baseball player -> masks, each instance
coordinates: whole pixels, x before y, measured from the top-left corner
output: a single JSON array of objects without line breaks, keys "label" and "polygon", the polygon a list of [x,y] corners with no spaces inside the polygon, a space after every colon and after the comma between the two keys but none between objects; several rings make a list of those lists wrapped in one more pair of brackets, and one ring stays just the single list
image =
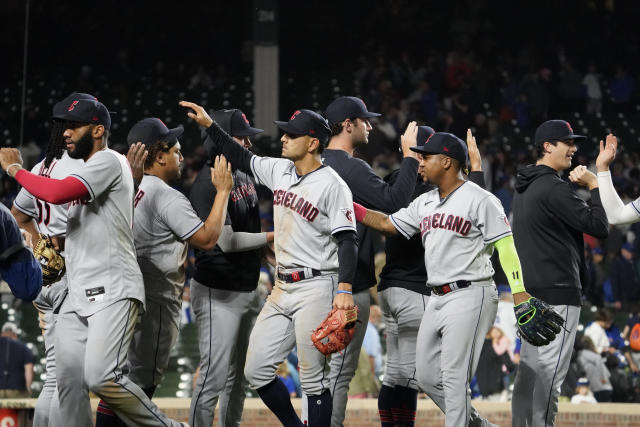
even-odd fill
[{"label": "baseball player", "polygon": [[[415,375],[416,367],[416,345],[418,332],[428,300],[429,290],[425,285],[427,278],[420,236],[414,235],[409,241],[400,235],[386,237],[385,243],[386,263],[380,274],[380,281],[378,285],[378,300],[384,316],[387,354],[383,381],[378,397],[378,406],[382,427],[406,426],[414,426],[419,388]],[[467,133],[467,143],[472,173],[468,174],[471,181],[484,188],[484,176],[482,171],[480,154],[470,130]],[[419,125],[417,135],[417,147],[422,147],[435,132],[431,127]],[[433,189],[433,185],[424,181],[420,164],[418,181],[415,188],[413,199]],[[400,171],[396,170],[384,178],[391,184],[395,182]]]},{"label": "baseball player", "polygon": [[[191,284],[191,302],[198,327],[200,355],[200,370],[192,396],[189,420],[192,427],[212,426],[216,405],[220,398],[219,416],[219,426],[239,426],[243,409],[247,382],[243,373],[250,334],[260,309],[261,298],[257,290],[262,254],[261,247],[273,240],[273,232],[261,233],[258,199],[254,181],[251,177],[237,168],[233,173],[233,187],[229,196],[226,221],[216,245],[211,251],[197,250],[194,275]],[[244,113],[236,109],[215,111],[212,115],[217,124],[239,144],[247,149],[251,147],[250,137],[260,133],[261,129],[251,127]],[[199,173],[191,187],[190,200],[201,219],[208,214],[217,192],[211,183],[210,168],[206,165]]]},{"label": "baseball player", "polygon": [[[62,425],[60,417],[56,381],[55,346],[55,320],[60,306],[67,293],[67,278],[65,274],[61,280],[50,286],[43,287],[34,304],[38,311],[44,340],[46,361],[45,368],[46,378],[35,406],[33,427]],[[66,234],[67,214],[67,206],[52,204],[34,197],[23,187],[12,204],[11,211],[20,227],[30,232],[35,240],[41,234],[52,237],[57,250],[64,256],[64,239]],[[81,159],[74,159],[68,155],[63,135],[63,122],[55,117],[61,114],[73,100],[80,99],[95,100],[93,95],[82,93],[73,93],[54,105],[51,134],[45,158],[32,168],[31,173],[55,179],[62,179],[81,168],[84,163]]]},{"label": "baseball player", "polygon": [[188,115],[206,128],[212,143],[238,168],[253,175],[258,183],[267,186],[274,194],[274,246],[277,263],[277,279],[273,290],[259,315],[251,335],[244,373],[250,384],[256,388],[261,398],[285,426],[298,426],[303,425],[292,407],[287,389],[274,372],[295,345],[298,352],[301,385],[308,402],[308,420],[310,426],[330,426],[332,404],[328,378],[328,360],[312,345],[311,333],[324,319],[333,307],[341,309],[353,308],[352,281],[355,273],[356,235],[350,193],[347,186],[331,168],[323,166],[320,159],[320,153],[329,136],[329,126],[323,117],[309,110],[297,110],[287,122],[276,121],[277,126],[285,132],[282,138],[282,159],[255,156],[232,139],[208,116],[203,108],[193,103],[181,102],[182,106],[194,109]]},{"label": "baseball player", "polygon": [[551,305],[565,320],[565,328],[560,337],[542,350],[523,341],[520,354],[520,362],[514,386],[512,401],[512,426],[553,426],[557,411],[557,401],[562,384],[568,371],[579,318],[581,302],[581,273],[584,250],[583,232],[602,239],[608,236],[607,217],[601,203],[597,179],[588,182],[591,198],[591,207],[578,197],[569,184],[560,178],[559,173],[569,168],[574,154],[577,150],[576,142],[587,138],[575,134],[568,122],[561,120],[548,120],[536,129],[534,141],[536,148],[537,160],[535,165],[528,166],[518,171],[513,202],[513,227],[516,245],[523,261],[522,265],[528,288],[533,295]]},{"label": "baseball player", "polygon": [[86,426],[93,424],[88,391],[92,391],[106,401],[124,422],[135,425],[160,426],[176,426],[181,424],[171,420],[152,403],[140,388],[121,372],[127,360],[126,354],[139,311],[144,308],[144,290],[140,270],[136,262],[132,231],[133,217],[133,179],[126,158],[106,147],[111,120],[106,107],[96,100],[75,99],[56,117],[65,121],[64,137],[69,157],[86,160],[84,166],[62,180],[36,175],[23,169],[19,150],[6,148],[0,150],[0,165],[36,198],[52,204],[69,204],[65,245],[68,287],[68,295],[62,304],[57,320],[55,339],[57,375],[61,419],[68,425]]},{"label": "baseball player", "polygon": [[421,155],[422,172],[424,179],[438,187],[415,199],[409,206],[389,216],[355,205],[357,220],[388,235],[401,234],[407,239],[420,232],[424,251],[424,261],[428,276],[427,284],[431,293],[418,333],[416,348],[416,377],[419,385],[445,414],[445,426],[488,425],[471,405],[469,383],[475,372],[485,335],[493,323],[497,309],[498,297],[496,287],[492,280],[493,270],[490,259],[494,247],[498,249],[502,266],[510,280],[516,305],[531,298],[524,289],[520,265],[507,219],[501,204],[495,196],[463,178],[460,168],[466,163],[467,149],[463,141],[449,133],[434,133],[424,146],[411,148]]},{"label": "baseball player", "polygon": [[610,224],[618,225],[634,223],[640,221],[640,199],[636,199],[635,201],[625,204],[616,192],[609,169],[611,162],[615,159],[618,143],[617,138],[612,134],[606,135],[606,144],[600,141],[600,152],[596,159],[597,177],[584,166],[578,166],[570,173],[569,177],[572,182],[589,187],[595,185],[593,181],[596,181],[603,206]]},{"label": "baseball player", "polygon": [[[355,201],[369,208],[390,213],[407,206],[411,199],[416,183],[418,163],[409,147],[416,145],[417,125],[411,122],[401,140],[403,159],[398,177],[392,186],[377,176],[366,162],[353,156],[354,149],[368,143],[368,135],[372,128],[369,119],[381,114],[369,112],[361,99],[354,97],[339,97],[326,108],[326,115],[331,127],[331,138],[327,148],[322,154],[324,164],[331,166],[348,185]],[[358,260],[356,276],[354,280],[354,300],[360,311],[359,316],[361,324],[357,325],[354,338],[344,352],[332,356],[330,373],[333,404],[332,427],[342,426],[344,420],[349,384],[355,373],[369,315],[370,297],[369,289],[376,284],[373,240],[371,230],[358,223]]]},{"label": "baseball player", "polygon": [[[170,129],[158,118],[146,118],[135,124],[128,134],[127,141],[130,147],[142,143],[148,153],[144,161],[144,174],[134,201],[134,222],[133,231],[137,257],[144,281],[146,302],[146,310],[135,329],[128,353],[128,375],[151,399],[157,386],[161,382],[169,362],[170,353],[178,336],[185,274],[184,267],[189,244],[202,250],[210,249],[215,245],[223,226],[228,198],[232,183],[230,168],[224,157],[215,159],[215,170],[209,169],[209,181],[218,190],[203,220],[198,216],[185,196],[168,184],[181,176],[182,156],[178,139],[183,133],[183,126]],[[100,401],[97,414],[97,424],[101,426],[118,425],[116,417],[106,403]]]}]

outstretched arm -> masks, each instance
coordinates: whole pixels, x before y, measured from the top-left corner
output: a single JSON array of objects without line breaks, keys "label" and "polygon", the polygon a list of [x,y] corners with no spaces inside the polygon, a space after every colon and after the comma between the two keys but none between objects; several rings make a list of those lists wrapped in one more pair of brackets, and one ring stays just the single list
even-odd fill
[{"label": "outstretched arm", "polygon": [[354,203],[354,209],[356,220],[360,222],[368,227],[381,232],[384,234],[389,236],[398,234],[397,230],[386,214],[367,209],[358,203]]},{"label": "outstretched arm", "polygon": [[531,296],[526,292],[523,281],[521,265],[519,259],[515,246],[515,243],[512,235],[501,238],[492,244],[498,251],[500,263],[507,278],[509,283],[514,300],[514,305],[517,305],[528,300]]},{"label": "outstretched arm", "polygon": [[191,118],[199,125],[204,127],[210,138],[205,141],[204,147],[210,158],[214,152],[221,153],[227,158],[234,168],[237,168],[248,174],[252,174],[251,167],[251,159],[254,155],[250,151],[236,143],[224,130],[219,127],[202,106],[191,102],[183,101],[179,101],[181,106],[192,109],[186,114]]}]

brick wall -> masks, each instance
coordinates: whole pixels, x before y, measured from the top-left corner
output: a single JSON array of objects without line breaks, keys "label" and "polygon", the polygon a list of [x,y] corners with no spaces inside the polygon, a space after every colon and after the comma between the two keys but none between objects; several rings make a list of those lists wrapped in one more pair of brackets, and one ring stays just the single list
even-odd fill
[{"label": "brick wall", "polygon": [[[640,427],[640,405],[628,404],[589,404],[573,405],[569,403],[560,403],[560,409],[556,421],[555,427]],[[367,427],[380,425],[377,410],[377,399],[355,399],[348,402],[345,427]],[[267,427],[280,425],[277,419],[264,405],[260,399],[246,399],[242,427]],[[506,427],[511,425],[510,403],[474,401],[474,405],[483,416],[499,426]],[[416,426],[425,427],[444,427],[444,416],[432,402],[427,400],[420,400],[417,413]],[[187,421],[190,401],[186,399],[159,398],[153,400],[171,417],[180,421]],[[31,411],[35,404],[35,399],[0,399],[0,408],[15,408],[21,411]],[[295,409],[300,413],[301,403],[300,399],[294,399],[293,404]],[[98,401],[92,398],[92,404],[95,410]]]}]

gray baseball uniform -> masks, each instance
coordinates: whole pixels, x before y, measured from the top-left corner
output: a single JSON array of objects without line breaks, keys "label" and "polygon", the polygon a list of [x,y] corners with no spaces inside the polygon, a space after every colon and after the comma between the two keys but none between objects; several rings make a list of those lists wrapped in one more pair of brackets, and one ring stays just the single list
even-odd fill
[{"label": "gray baseball uniform", "polygon": [[331,309],[333,296],[338,284],[338,246],[332,234],[348,230],[355,231],[351,192],[339,176],[330,168],[324,166],[301,177],[297,176],[293,163],[285,159],[262,158],[254,156],[251,161],[251,169],[258,183],[265,185],[274,192],[274,223],[275,239],[274,243],[279,275],[299,276],[304,271],[304,280],[288,282],[278,279],[257,320],[251,335],[245,370],[245,375],[251,385],[257,388],[267,385],[274,379],[276,368],[296,344],[298,352],[301,386],[306,395],[319,395],[329,387],[327,359],[311,343],[311,333],[324,319]]},{"label": "gray baseball uniform", "polygon": [[69,425],[85,426],[93,425],[88,390],[98,394],[127,424],[151,426],[175,426],[180,424],[171,420],[152,403],[138,386],[122,373],[127,361],[127,349],[132,338],[139,311],[144,305],[144,290],[141,273],[136,260],[132,229],[134,191],[131,170],[125,157],[110,149],[104,149],[91,156],[83,167],[70,175],[83,183],[89,194],[89,199],[71,201],[68,213],[66,248],[67,274],[70,294],[63,302],[58,319],[56,338],[56,357],[61,417]]},{"label": "gray baseball uniform", "polygon": [[143,276],[147,308],[136,328],[128,354],[129,362],[129,377],[144,390],[159,385],[168,365],[170,353],[179,333],[180,314],[185,275],[184,266],[188,249],[187,240],[204,225],[185,196],[154,175],[145,175],[141,183],[134,201],[135,210],[133,231],[138,263]]},{"label": "gray baseball uniform", "polygon": [[[33,423],[34,427],[56,426],[61,425],[59,412],[56,379],[55,350],[54,342],[55,338],[55,326],[57,313],[54,313],[66,296],[67,292],[67,280],[66,275],[58,282],[49,287],[43,287],[39,295],[33,303],[39,312],[40,324],[43,331],[46,358],[45,381],[36,404]],[[42,234],[50,236],[65,236],[67,220],[67,206],[50,204],[31,195],[26,189],[22,188],[13,203],[18,210],[27,215],[34,218],[37,223],[38,231]],[[44,165],[44,160],[38,163],[31,169],[32,173],[57,179],[62,179],[66,177],[72,172],[81,168],[84,162],[78,159],[72,159],[65,151],[60,159],[54,159],[47,169]]]},{"label": "gray baseball uniform", "polygon": [[484,338],[493,323],[497,309],[498,297],[492,278],[494,272],[490,260],[493,249],[492,243],[512,233],[501,204],[496,197],[471,182],[465,182],[441,201],[438,188],[428,192],[415,199],[408,207],[391,215],[390,220],[399,232],[408,239],[420,231],[424,248],[425,265],[428,272],[428,285],[433,289],[418,334],[416,352],[416,375],[420,385],[445,414],[446,426],[481,425],[486,423],[471,406],[469,383],[475,372]]}]

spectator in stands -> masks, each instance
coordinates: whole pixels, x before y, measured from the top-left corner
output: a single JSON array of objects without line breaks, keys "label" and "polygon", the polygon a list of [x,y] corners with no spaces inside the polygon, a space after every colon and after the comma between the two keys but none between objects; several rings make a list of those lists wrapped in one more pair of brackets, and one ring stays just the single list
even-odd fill
[{"label": "spectator in stands", "polygon": [[615,300],[614,304],[616,308],[631,312],[635,312],[640,311],[640,283],[638,279],[638,273],[634,258],[634,246],[630,243],[624,243],[613,264],[610,276],[612,286]]},{"label": "spectator in stands", "polygon": [[586,108],[585,106],[586,113],[591,115],[596,114],[600,114],[602,111],[602,92],[600,84],[600,76],[597,71],[597,67],[595,63],[591,62],[589,65],[588,72],[583,78],[582,83],[586,89]]},{"label": "spectator in stands", "polygon": [[609,339],[605,330],[612,325],[612,320],[610,312],[605,309],[600,309],[596,312],[594,321],[585,328],[584,335],[590,338],[595,348],[596,353],[600,354],[605,351],[609,351]]},{"label": "spectator in stands", "polygon": [[571,399],[571,403],[576,404],[585,403],[589,403],[593,404],[598,403],[594,396],[589,387],[589,380],[583,377],[578,380],[576,385],[575,394]]},{"label": "spectator in stands", "polygon": [[579,343],[577,347],[578,351],[577,361],[585,372],[586,376],[589,380],[590,388],[598,402],[608,402],[612,400],[613,388],[610,382],[610,374],[601,356],[596,351],[594,344],[588,336],[582,336],[577,342]]},{"label": "spectator in stands", "polygon": [[499,328],[509,342],[509,350],[510,354],[513,354],[516,346],[517,334],[516,320],[513,308],[514,307],[513,298],[511,291],[508,285],[498,285],[499,298],[498,307],[494,326]]},{"label": "spectator in stands", "polygon": [[635,90],[636,84],[635,80],[628,72],[624,66],[618,65],[616,68],[615,76],[611,80],[609,86],[611,98],[618,112],[622,112],[624,113],[629,112],[632,98]]},{"label": "spectator in stands", "polygon": [[625,356],[633,373],[640,373],[640,313],[636,312],[631,314],[629,319],[623,329],[622,335],[623,339],[628,340],[629,344],[625,351]]},{"label": "spectator in stands", "polygon": [[290,374],[290,372],[287,359],[278,366],[276,371],[276,375],[280,378],[285,385],[291,397],[296,397],[297,395],[296,386],[295,382]]},{"label": "spectator in stands", "polygon": [[509,339],[505,337],[502,330],[494,325],[489,331],[485,339],[481,352],[477,372],[476,374],[478,387],[483,399],[506,402],[507,400],[507,390],[505,386],[505,375],[513,371],[516,367],[511,358],[509,352],[511,345]]},{"label": "spectator in stands", "polygon": [[382,321],[382,313],[380,307],[373,303],[370,308],[370,315],[362,346],[365,350],[369,358],[372,369],[376,377],[382,376],[383,364],[382,348],[380,339],[380,335],[378,331],[378,326]]},{"label": "spectator in stands", "polygon": [[2,327],[2,331],[0,337],[0,398],[26,398],[31,396],[31,386],[33,379],[33,372],[34,356],[24,343],[17,339],[18,329],[14,323],[6,322]]}]

